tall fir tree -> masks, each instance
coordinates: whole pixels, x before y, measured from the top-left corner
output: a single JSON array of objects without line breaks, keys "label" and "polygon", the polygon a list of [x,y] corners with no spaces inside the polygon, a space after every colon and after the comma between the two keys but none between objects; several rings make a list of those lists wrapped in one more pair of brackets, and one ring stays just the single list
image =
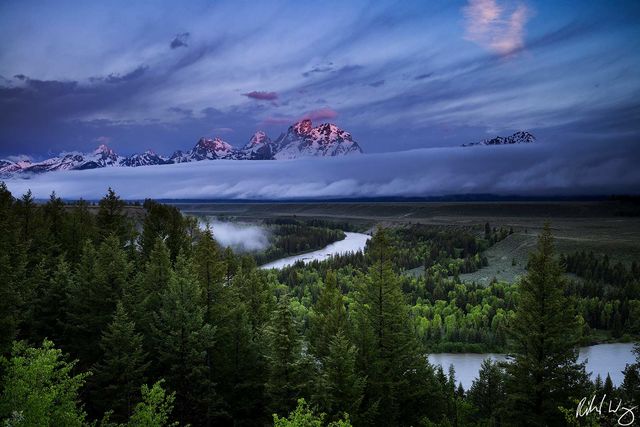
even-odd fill
[{"label": "tall fir tree", "polygon": [[101,238],[104,239],[112,235],[117,236],[121,242],[126,242],[129,229],[128,220],[124,212],[125,202],[109,187],[107,193],[99,202],[99,206],[96,218],[96,223]]},{"label": "tall fir tree", "polygon": [[20,253],[15,222],[14,206],[15,200],[11,193],[7,188],[4,182],[0,182],[0,356],[9,354],[13,341],[16,337],[21,319],[22,298],[21,293],[24,269],[22,263],[18,262]]},{"label": "tall fir tree", "polygon": [[336,272],[329,270],[326,274],[324,285],[310,315],[310,325],[309,334],[310,348],[313,354],[319,358],[323,358],[329,354],[329,341],[340,332],[345,333],[347,326],[346,311],[342,294],[338,284]]},{"label": "tall fir tree", "polygon": [[214,330],[204,322],[204,311],[201,305],[202,296],[192,263],[185,256],[181,255],[177,258],[175,271],[171,275],[168,285],[161,297],[160,307],[156,313],[153,331],[155,342],[155,356],[157,363],[157,371],[161,377],[165,378],[170,389],[176,392],[176,417],[180,423],[200,421],[206,424],[212,420],[218,400],[212,385],[208,379],[206,359],[206,350],[214,344]]},{"label": "tall fir tree", "polygon": [[351,421],[357,422],[364,396],[365,378],[358,372],[356,364],[357,349],[344,334],[341,329],[329,341],[326,355],[322,361],[322,371],[319,383],[319,391],[317,399],[324,411],[332,418],[336,420],[341,419],[344,414],[349,414]]},{"label": "tall fir tree", "polygon": [[[34,316],[34,341],[38,342],[46,338],[53,341],[58,346],[66,350],[66,342],[64,330],[67,323],[68,303],[68,297],[70,290],[74,287],[73,276],[64,256],[59,256],[53,268],[53,272],[49,273],[45,271],[41,272],[44,276],[37,282],[39,282],[35,297],[33,301]],[[38,267],[46,268],[42,263]]]},{"label": "tall fir tree", "polygon": [[268,347],[267,359],[268,367],[268,380],[266,386],[269,399],[271,413],[281,415],[286,414],[294,408],[302,390],[304,381],[302,375],[310,375],[309,371],[302,373],[301,367],[302,357],[302,344],[301,339],[294,323],[294,319],[288,296],[283,295],[278,302],[266,332]]},{"label": "tall fir tree", "polygon": [[[442,401],[438,397],[437,384],[423,348],[414,335],[410,321],[408,308],[398,278],[393,269],[393,252],[387,232],[383,229],[379,229],[372,238],[370,245],[370,255],[373,262],[358,293],[355,310],[357,323],[364,331],[357,331],[355,342],[365,346],[358,349],[360,361],[359,365],[366,368],[367,382],[364,403],[368,425],[407,425],[419,423],[427,415],[438,417],[442,412]],[[433,407],[427,409],[423,403],[428,400]]]},{"label": "tall fir tree", "polygon": [[562,406],[567,408],[574,407],[573,399],[585,396],[587,379],[584,364],[578,363],[578,352],[577,345],[580,332],[571,302],[565,295],[565,281],[562,268],[554,256],[554,243],[549,224],[546,224],[538,237],[537,250],[530,255],[528,272],[520,282],[518,303],[515,315],[511,324],[511,340],[513,360],[507,367],[508,376],[507,389],[509,400],[509,415],[516,422],[523,426],[562,425],[563,418],[558,408]]},{"label": "tall fir tree", "polygon": [[67,331],[73,354],[79,358],[81,367],[88,368],[98,361],[101,355],[99,341],[103,331],[111,321],[118,301],[122,300],[123,292],[129,284],[130,265],[117,236],[113,235],[101,243],[96,252],[90,241],[85,242],[82,255],[76,271],[75,283],[70,292],[69,318]]},{"label": "tall fir tree", "polygon": [[135,324],[130,319],[122,303],[118,303],[112,321],[102,334],[100,345],[103,354],[101,359],[92,370],[94,374],[89,380],[92,392],[92,402],[99,414],[113,409],[113,419],[122,422],[130,417],[136,404],[140,399],[139,389],[145,378],[145,372],[149,364],[142,345],[143,336],[136,331]]}]

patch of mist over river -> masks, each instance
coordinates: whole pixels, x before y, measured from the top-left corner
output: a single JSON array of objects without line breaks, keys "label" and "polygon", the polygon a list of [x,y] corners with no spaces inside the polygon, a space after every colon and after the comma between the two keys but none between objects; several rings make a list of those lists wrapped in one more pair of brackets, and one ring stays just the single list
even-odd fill
[{"label": "patch of mist over river", "polygon": [[218,220],[216,217],[198,217],[199,225],[201,229],[205,229],[208,224],[211,229],[214,238],[222,247],[230,247],[237,252],[242,252],[261,251],[267,249],[269,245],[269,232],[265,227],[255,224],[239,222],[227,222]]},{"label": "patch of mist over river", "polygon": [[[601,344],[580,348],[579,357],[580,362],[587,360],[586,369],[591,375],[592,381],[599,374],[604,381],[608,373],[611,377],[613,384],[618,387],[623,381],[622,372],[627,364],[634,363],[635,359],[633,352],[633,343],[614,343],[610,344]],[[451,364],[455,367],[456,383],[462,383],[465,390],[469,390],[473,381],[477,378],[482,362],[486,359],[502,361],[506,360],[506,355],[489,353],[482,354],[474,353],[435,353],[428,356],[430,362],[435,365],[441,365],[446,372]]]}]

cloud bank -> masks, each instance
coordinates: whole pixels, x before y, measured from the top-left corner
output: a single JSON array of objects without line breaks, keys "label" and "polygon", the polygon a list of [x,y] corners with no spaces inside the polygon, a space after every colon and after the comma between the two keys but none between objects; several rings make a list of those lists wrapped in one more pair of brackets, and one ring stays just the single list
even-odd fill
[{"label": "cloud bank", "polygon": [[591,195],[640,193],[640,153],[623,144],[602,149],[588,142],[572,143],[570,149],[561,151],[556,145],[542,143],[512,146],[494,146],[435,148],[337,158],[315,158],[284,161],[207,161],[184,164],[131,168],[108,168],[85,171],[66,171],[34,176],[30,179],[13,178],[5,182],[16,196],[31,189],[37,198],[46,198],[53,191],[67,199],[96,199],[101,197],[109,185],[125,199],[263,199],[268,200],[376,197],[421,197],[460,194],[535,195]]}]

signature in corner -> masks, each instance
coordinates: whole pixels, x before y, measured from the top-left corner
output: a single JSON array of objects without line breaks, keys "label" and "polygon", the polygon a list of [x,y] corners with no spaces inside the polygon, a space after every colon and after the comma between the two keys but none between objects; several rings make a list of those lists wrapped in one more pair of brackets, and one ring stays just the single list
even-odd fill
[{"label": "signature in corner", "polygon": [[[618,400],[617,406],[612,399],[606,401],[607,395],[603,395],[599,402],[596,402],[597,395],[594,394],[588,402],[586,397],[581,399],[576,410],[576,418],[585,417],[595,412],[600,415],[605,414],[613,414],[618,416],[618,425],[623,426],[631,426],[635,421],[635,411],[639,406],[627,407],[629,406],[623,406],[622,400]],[[608,401],[608,405],[604,404]]]}]

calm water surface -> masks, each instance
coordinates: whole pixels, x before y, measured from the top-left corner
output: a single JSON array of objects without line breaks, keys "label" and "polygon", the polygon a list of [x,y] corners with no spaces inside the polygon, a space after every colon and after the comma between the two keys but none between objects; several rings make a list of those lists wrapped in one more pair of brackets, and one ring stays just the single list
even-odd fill
[{"label": "calm water surface", "polygon": [[[580,348],[579,361],[587,360],[586,368],[593,380],[598,373],[604,379],[608,372],[611,377],[613,384],[617,386],[621,384],[623,380],[622,372],[626,365],[634,362],[635,358],[632,352],[633,343],[616,343],[612,344],[603,344]],[[468,353],[455,354],[451,353],[429,354],[430,363],[441,365],[446,372],[452,363],[456,372],[456,380],[463,385],[464,389],[468,390],[472,383],[477,377],[482,363],[487,358],[501,361],[506,360],[506,356],[502,354],[484,353],[486,354]]]}]

